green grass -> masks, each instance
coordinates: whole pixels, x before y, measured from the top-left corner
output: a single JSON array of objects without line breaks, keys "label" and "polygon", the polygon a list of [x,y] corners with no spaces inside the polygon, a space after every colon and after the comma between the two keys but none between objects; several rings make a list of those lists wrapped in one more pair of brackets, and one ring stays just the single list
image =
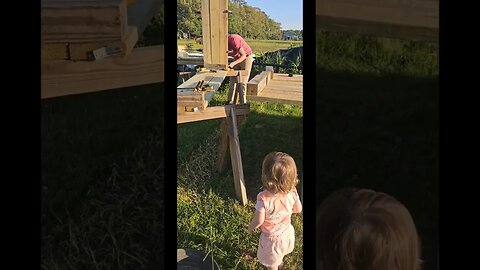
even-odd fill
[{"label": "green grass", "polygon": [[163,84],[150,85],[95,93],[42,100],[42,218],[42,252],[41,265],[43,269],[137,269],[141,267],[152,269],[163,263],[163,189],[163,136]]},{"label": "green grass", "polygon": [[439,137],[438,46],[433,44],[377,38],[337,33],[322,33],[317,36],[317,91],[316,112],[317,140],[316,144],[317,162],[316,170],[317,178],[317,202],[320,203],[328,194],[342,187],[351,186],[373,189],[389,193],[405,204],[412,214],[422,242],[422,248],[425,270],[437,269],[438,249],[438,149]]},{"label": "green grass", "polygon": [[[247,43],[249,44],[253,51],[257,56],[260,56],[267,52],[275,51],[283,49],[287,49],[292,47],[296,47],[303,46],[303,41],[276,40],[258,40],[246,39]],[[192,44],[192,50],[201,49],[203,45],[197,44],[194,40],[180,39],[176,41],[178,45],[183,45]]]},{"label": "green grass", "polygon": [[[249,202],[247,206],[242,206],[236,201],[232,173],[230,169],[224,174],[217,173],[215,168],[220,122],[215,120],[179,125],[177,142],[178,162],[177,215],[177,244],[179,248],[192,248],[201,250],[212,255],[222,269],[257,269],[261,267],[256,258],[256,250],[260,232],[249,234],[246,229],[254,211],[254,201],[260,187],[261,163],[265,155],[272,151],[283,151],[289,153],[296,160],[300,176],[303,172],[302,165],[303,156],[302,149],[303,138],[302,119],[302,108],[294,106],[251,102],[252,111],[239,129],[239,135],[245,180]],[[294,252],[285,258],[285,264],[288,269],[302,269],[302,214],[293,216],[292,221],[296,231],[296,244]],[[226,94],[224,90],[216,94],[212,105],[226,102]]]}]

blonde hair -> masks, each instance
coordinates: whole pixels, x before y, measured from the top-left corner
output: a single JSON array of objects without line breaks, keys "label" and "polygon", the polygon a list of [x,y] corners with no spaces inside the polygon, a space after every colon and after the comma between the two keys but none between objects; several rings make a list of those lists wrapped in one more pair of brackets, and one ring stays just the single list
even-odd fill
[{"label": "blonde hair", "polygon": [[262,165],[262,180],[263,188],[274,194],[279,193],[287,193],[293,190],[298,183],[297,168],[294,159],[289,155],[285,153],[281,152],[271,152],[265,156]]}]

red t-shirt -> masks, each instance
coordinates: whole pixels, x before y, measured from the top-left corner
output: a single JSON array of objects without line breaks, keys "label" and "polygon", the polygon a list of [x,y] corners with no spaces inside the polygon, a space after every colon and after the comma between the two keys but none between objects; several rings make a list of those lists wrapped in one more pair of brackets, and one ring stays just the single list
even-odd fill
[{"label": "red t-shirt", "polygon": [[236,34],[232,34],[228,36],[228,50],[233,52],[228,54],[236,59],[237,59],[241,56],[239,52],[242,47],[246,55],[248,55],[252,54],[252,50],[248,44],[246,42],[240,35]]}]

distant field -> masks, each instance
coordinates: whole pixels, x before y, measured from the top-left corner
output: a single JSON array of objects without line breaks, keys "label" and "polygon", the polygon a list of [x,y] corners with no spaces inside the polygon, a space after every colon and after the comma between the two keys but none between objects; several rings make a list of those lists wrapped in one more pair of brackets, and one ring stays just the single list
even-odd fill
[{"label": "distant field", "polygon": [[[257,40],[245,39],[249,44],[254,52],[257,56],[262,55],[266,52],[275,51],[283,49],[287,49],[292,47],[296,47],[303,46],[303,41],[299,41],[277,40]],[[183,45],[192,44],[192,49],[196,50],[202,48],[201,44],[197,44],[194,40],[185,39],[176,41],[178,45]]]}]

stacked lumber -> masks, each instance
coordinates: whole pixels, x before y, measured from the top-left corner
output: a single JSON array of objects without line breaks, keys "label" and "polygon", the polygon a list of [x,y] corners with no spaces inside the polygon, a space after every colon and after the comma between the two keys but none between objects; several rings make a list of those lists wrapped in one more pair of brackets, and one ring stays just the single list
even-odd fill
[{"label": "stacked lumber", "polygon": [[207,108],[208,104],[208,102],[205,98],[205,92],[200,92],[186,91],[184,92],[177,92],[177,113],[187,112],[191,112],[199,110],[203,110]]},{"label": "stacked lumber", "polygon": [[[103,48],[116,52],[115,55],[125,56],[130,54],[138,40],[139,34],[143,31],[147,23],[158,9],[160,1],[156,0],[133,1],[129,0],[42,0],[41,5],[41,48],[43,60],[94,60],[93,51]],[[133,21],[128,19],[142,17]]]},{"label": "stacked lumber", "polygon": [[[221,70],[216,71],[202,71],[197,73],[192,77],[177,87],[177,113],[197,111],[200,110],[204,110],[208,107],[208,102],[212,99],[215,93],[220,87],[222,83],[228,72]],[[197,84],[203,80],[203,86],[207,85],[211,86],[211,89],[206,91],[194,91]]]}]

